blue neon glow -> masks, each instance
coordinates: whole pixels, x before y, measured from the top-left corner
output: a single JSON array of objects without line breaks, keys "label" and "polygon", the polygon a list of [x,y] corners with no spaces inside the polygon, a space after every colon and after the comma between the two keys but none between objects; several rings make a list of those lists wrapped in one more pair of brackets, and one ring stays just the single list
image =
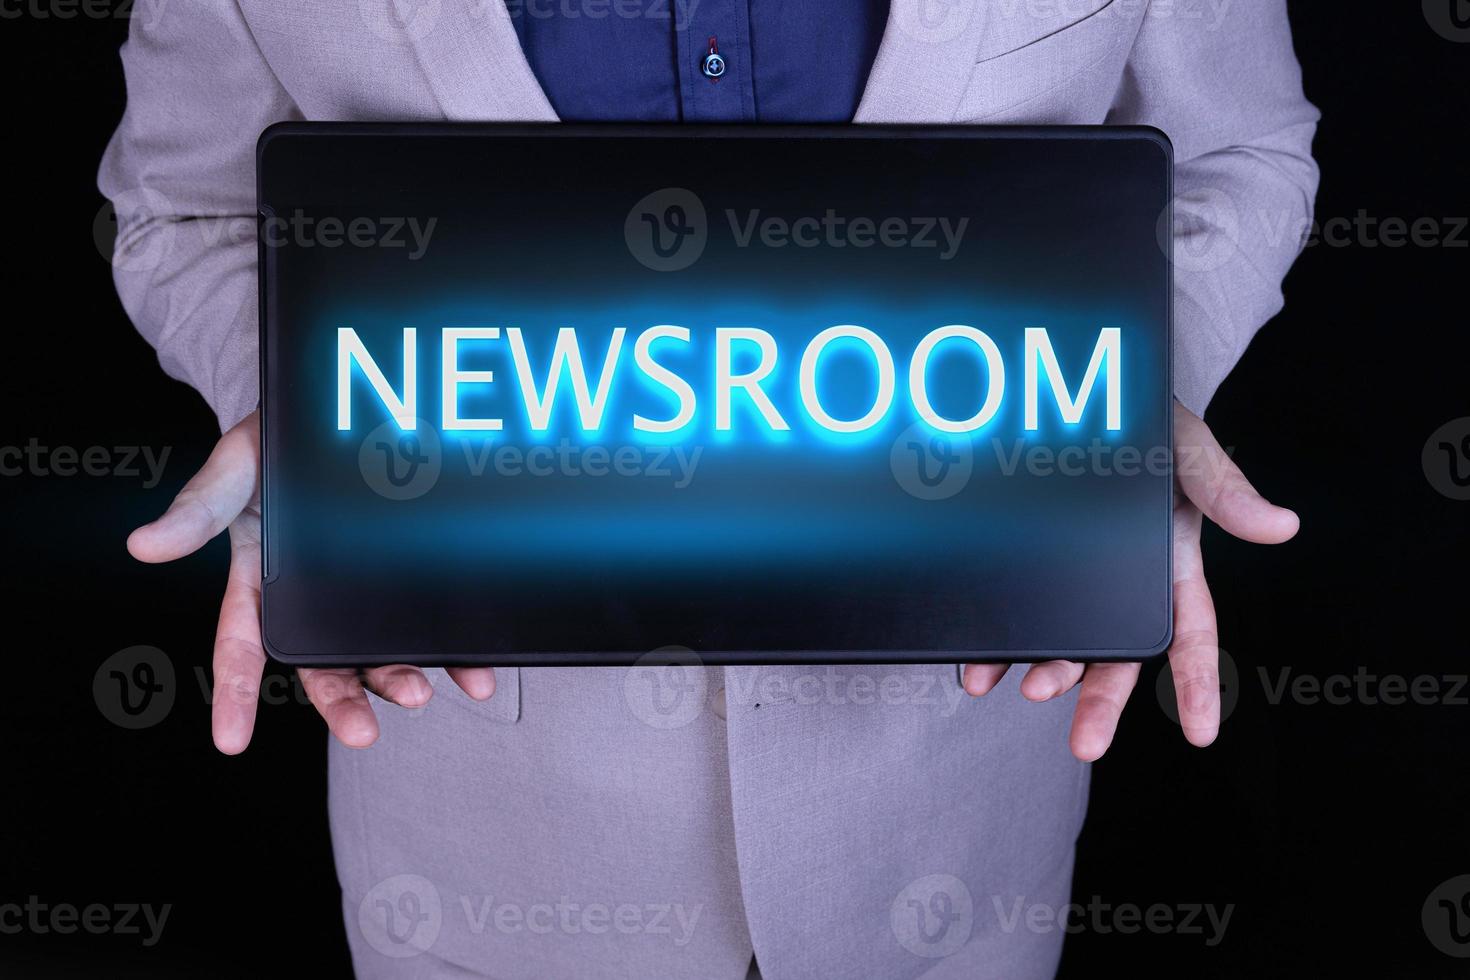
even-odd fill
[{"label": "blue neon glow", "polygon": [[[1022,422],[1025,369],[1024,330],[1031,325],[1047,328],[1069,391],[1075,396],[1102,326],[1120,326],[1124,362],[1152,355],[1127,325],[1137,318],[1118,312],[1051,310],[1045,313],[1022,306],[990,305],[981,316],[944,301],[900,311],[873,301],[761,308],[748,303],[672,303],[666,299],[620,304],[615,314],[596,306],[549,309],[542,304],[518,303],[501,297],[492,302],[467,300],[337,311],[319,336],[335,337],[335,326],[350,326],[357,331],[396,391],[402,384],[401,329],[410,325],[419,328],[418,414],[438,426],[441,373],[439,329],[449,326],[499,326],[499,340],[464,340],[459,345],[459,370],[493,370],[495,381],[458,386],[459,418],[503,418],[503,432],[446,431],[447,438],[500,438],[528,444],[569,437],[591,442],[614,440],[666,445],[690,441],[860,448],[920,420],[910,397],[908,367],[915,345],[928,331],[962,322],[988,333],[1001,349],[1006,373],[1001,410],[975,434],[1011,433],[1028,438],[1095,428],[1114,440],[1120,433],[1092,423],[1104,416],[1105,393],[1116,368],[1105,358],[1079,423],[1064,423],[1045,372],[1038,369],[1040,430],[1028,433]],[[876,424],[860,432],[835,432],[817,423],[804,408],[798,384],[800,358],[814,335],[836,323],[853,323],[874,330],[889,346],[897,378],[891,405]],[[600,426],[583,429],[568,369],[563,368],[548,429],[532,429],[504,331],[521,327],[538,393],[544,392],[558,327],[575,327],[589,390],[595,394],[614,327],[626,329]],[[772,429],[743,389],[731,391],[731,429],[715,428],[715,329],[755,326],[776,338],[777,366],[760,384],[790,431]],[[875,357],[864,342],[843,337],[826,346],[816,366],[817,396],[828,415],[841,420],[862,417],[873,405],[878,390]],[[935,411],[947,418],[963,420],[976,412],[991,382],[979,350],[965,340],[949,339],[935,347],[926,374],[926,388]],[[653,359],[691,384],[697,406],[693,420],[669,434],[635,430],[634,414],[659,421],[673,417],[679,406],[677,395],[636,367],[633,350],[639,333],[659,323],[689,328],[690,343],[662,337],[649,348]],[[389,416],[360,371],[352,372],[353,431],[365,431]],[[759,363],[759,348],[752,341],[732,341],[732,374],[741,375]],[[1124,433],[1131,396],[1123,391]],[[331,366],[336,353],[327,351],[322,363]]]}]

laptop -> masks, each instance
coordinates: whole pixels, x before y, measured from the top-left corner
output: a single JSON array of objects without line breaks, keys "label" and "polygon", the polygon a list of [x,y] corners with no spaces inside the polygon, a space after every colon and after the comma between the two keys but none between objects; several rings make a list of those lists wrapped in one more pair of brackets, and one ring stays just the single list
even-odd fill
[{"label": "laptop", "polygon": [[1164,651],[1171,639],[1171,146],[1160,132],[1145,128],[769,127],[282,123],[265,130],[258,144],[263,442],[263,640],[273,658],[295,665],[627,665],[680,650],[709,664],[1138,660]]}]

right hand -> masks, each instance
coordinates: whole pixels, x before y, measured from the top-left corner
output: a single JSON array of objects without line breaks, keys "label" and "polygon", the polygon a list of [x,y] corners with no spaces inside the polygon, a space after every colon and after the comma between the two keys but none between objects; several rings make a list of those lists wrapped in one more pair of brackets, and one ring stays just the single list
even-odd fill
[{"label": "right hand", "polygon": [[[205,465],[184,487],[162,517],[133,531],[126,544],[131,555],[141,561],[152,563],[171,561],[191,554],[226,528],[231,541],[231,561],[213,651],[212,733],[217,749],[235,755],[249,746],[266,659],[261,640],[260,614],[261,578],[260,431],[258,412],[253,412],[221,437]],[[298,672],[307,695],[338,740],[348,747],[365,748],[377,740],[379,729],[366,690],[403,707],[418,707],[428,702],[434,690],[420,668],[395,665],[364,669],[302,669]],[[451,668],[448,673],[465,693],[478,701],[490,698],[496,689],[493,668]]]}]

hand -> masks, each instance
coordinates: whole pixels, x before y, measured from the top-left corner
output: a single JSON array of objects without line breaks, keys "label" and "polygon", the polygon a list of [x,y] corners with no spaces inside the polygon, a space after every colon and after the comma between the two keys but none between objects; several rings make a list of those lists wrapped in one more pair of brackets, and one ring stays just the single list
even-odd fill
[{"label": "hand", "polygon": [[[1203,515],[1234,536],[1253,543],[1282,544],[1296,534],[1300,523],[1295,512],[1273,505],[1259,495],[1219,445],[1204,422],[1176,401],[1174,411],[1176,496],[1173,517],[1174,552],[1173,557],[1174,636],[1168,651],[1184,737],[1192,744],[1205,747],[1217,737],[1220,720],[1217,624],[1212,600],[1204,575],[1200,541]],[[1021,682],[1021,693],[1029,700],[1040,703],[1064,694],[1080,682],[1081,690],[1073,718],[1070,742],[1072,753],[1083,762],[1099,759],[1111,744],[1119,718],[1140,673],[1140,663],[1079,664],[1065,661],[1052,661],[1033,665]],[[967,664],[963,682],[968,693],[979,697],[991,691],[1008,669],[1008,664]]]},{"label": "hand", "polygon": [[[184,487],[161,518],[132,532],[126,546],[135,558],[150,563],[170,561],[189,555],[228,527],[231,545],[231,562],[213,650],[214,695],[212,707],[213,741],[226,755],[242,752],[250,742],[266,658],[260,634],[261,536],[260,487],[260,429],[257,411],[224,434],[202,469]],[[348,747],[366,747],[376,741],[380,730],[365,691],[407,708],[427,704],[434,690],[420,669],[397,665],[365,669],[300,669],[299,676],[309,698],[338,740]],[[492,668],[457,668],[448,673],[470,697],[483,701],[494,694],[495,680]]]}]

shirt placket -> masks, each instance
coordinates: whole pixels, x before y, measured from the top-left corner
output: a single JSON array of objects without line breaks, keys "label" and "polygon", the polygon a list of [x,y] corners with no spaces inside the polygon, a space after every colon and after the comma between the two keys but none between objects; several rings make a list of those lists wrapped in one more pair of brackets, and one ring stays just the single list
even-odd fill
[{"label": "shirt placket", "polygon": [[[675,21],[682,117],[684,122],[735,122],[756,120],[751,62],[749,0],[670,0],[671,14]],[[719,58],[711,63],[710,54],[716,54]]]}]

